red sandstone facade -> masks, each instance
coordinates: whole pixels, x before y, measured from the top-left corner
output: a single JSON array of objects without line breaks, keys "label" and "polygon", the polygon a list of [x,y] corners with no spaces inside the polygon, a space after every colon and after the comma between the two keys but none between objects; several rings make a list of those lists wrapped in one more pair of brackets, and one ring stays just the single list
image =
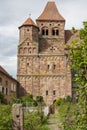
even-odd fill
[{"label": "red sandstone facade", "polygon": [[5,102],[7,103],[11,102],[12,97],[13,98],[16,98],[18,95],[18,81],[15,79],[10,75],[8,73],[1,65],[0,68],[0,92],[4,94]]},{"label": "red sandstone facade", "polygon": [[17,76],[18,80],[20,83],[20,95],[24,95],[27,93],[31,93],[35,97],[39,95],[39,96],[43,96],[44,102],[49,105],[51,105],[56,99],[68,96],[68,95],[72,96],[71,81],[71,73],[68,61],[68,57],[67,57],[65,49],[65,45],[66,37],[64,28],[65,24],[65,20],[60,14],[55,4],[55,2],[48,2],[42,14],[37,18],[36,22],[37,24],[34,23],[31,18],[29,18],[19,27],[20,37],[19,35],[18,55],[18,69]]}]

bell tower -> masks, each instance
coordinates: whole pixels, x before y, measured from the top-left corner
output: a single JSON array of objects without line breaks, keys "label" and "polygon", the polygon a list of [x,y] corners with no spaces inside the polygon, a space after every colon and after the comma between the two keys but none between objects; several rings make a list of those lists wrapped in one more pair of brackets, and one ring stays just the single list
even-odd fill
[{"label": "bell tower", "polygon": [[40,15],[36,21],[38,26],[40,30],[39,34],[41,43],[41,45],[40,50],[42,54],[43,52],[44,45],[46,48],[44,53],[50,53],[59,54],[64,52],[64,48],[63,46],[65,42],[65,33],[64,29],[65,25],[65,20],[60,14],[56,6],[55,2],[48,2],[44,10],[41,15]]},{"label": "bell tower", "polygon": [[[33,85],[32,84],[32,80],[31,82],[31,86],[29,84],[29,78],[32,76],[33,72],[34,59],[38,54],[38,30],[39,30],[37,26],[33,21],[31,18],[28,18],[19,28],[19,38],[18,53],[18,65],[17,76],[19,83],[20,81],[21,87],[20,85],[21,89],[20,87],[21,91],[21,94],[19,95],[25,95],[27,93],[31,93]],[[34,67],[36,71],[36,67],[34,65]],[[31,91],[30,89],[31,88]]]},{"label": "bell tower", "polygon": [[55,2],[50,1],[52,2],[48,2],[43,12],[42,13],[36,20],[37,26],[30,17],[19,27],[19,36],[18,55],[18,69],[17,74],[18,80],[20,83],[20,91],[21,95],[26,95],[24,94],[28,93],[32,94],[35,99],[38,96],[42,96],[44,101],[47,105],[51,105],[53,102],[59,98],[64,98],[67,96],[71,96],[71,72],[69,67],[68,58],[66,54],[65,53],[65,29],[64,31],[65,24],[65,20],[59,12],[56,6]]}]

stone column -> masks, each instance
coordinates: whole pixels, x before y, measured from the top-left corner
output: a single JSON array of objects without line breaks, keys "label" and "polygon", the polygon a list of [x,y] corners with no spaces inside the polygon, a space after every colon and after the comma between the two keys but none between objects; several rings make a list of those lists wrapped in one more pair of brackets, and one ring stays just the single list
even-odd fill
[{"label": "stone column", "polygon": [[12,130],[24,130],[23,127],[24,117],[22,104],[14,104],[12,107],[12,114],[13,118],[12,123]]}]

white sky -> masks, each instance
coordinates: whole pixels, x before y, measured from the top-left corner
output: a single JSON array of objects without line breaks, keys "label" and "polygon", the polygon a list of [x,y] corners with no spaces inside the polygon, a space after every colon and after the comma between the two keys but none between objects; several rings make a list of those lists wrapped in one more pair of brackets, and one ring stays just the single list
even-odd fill
[{"label": "white sky", "polygon": [[[45,6],[48,1],[49,0],[0,0],[0,65],[4,67],[13,77],[16,77],[17,71],[17,49],[19,33],[18,27],[28,18],[29,14],[31,14],[31,18],[35,21],[37,18],[42,12]],[[55,1],[59,11],[66,20],[65,30],[66,29],[70,29],[73,27],[77,28],[78,29],[82,28],[82,23],[83,21],[87,21],[87,0],[53,0]]]}]

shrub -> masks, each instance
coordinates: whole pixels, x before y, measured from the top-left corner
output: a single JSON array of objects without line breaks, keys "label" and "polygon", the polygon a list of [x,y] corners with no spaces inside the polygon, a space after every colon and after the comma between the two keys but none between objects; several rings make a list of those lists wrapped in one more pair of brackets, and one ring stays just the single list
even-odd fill
[{"label": "shrub", "polygon": [[37,96],[36,99],[36,101],[41,103],[42,101],[43,103],[43,97],[41,96]]},{"label": "shrub", "polygon": [[25,115],[24,120],[25,118],[24,123],[24,129],[27,130],[49,130],[48,126],[47,125],[47,117],[46,117],[41,113],[35,112],[31,112],[33,113],[25,113]]},{"label": "shrub", "polygon": [[56,106],[60,106],[62,102],[64,99],[60,98],[59,99],[55,101],[55,104]]},{"label": "shrub", "polygon": [[11,106],[9,105],[1,105],[0,108],[0,130],[12,130],[12,119]]},{"label": "shrub", "polygon": [[69,96],[67,96],[65,100],[68,102],[71,102],[72,100],[73,99]]}]

